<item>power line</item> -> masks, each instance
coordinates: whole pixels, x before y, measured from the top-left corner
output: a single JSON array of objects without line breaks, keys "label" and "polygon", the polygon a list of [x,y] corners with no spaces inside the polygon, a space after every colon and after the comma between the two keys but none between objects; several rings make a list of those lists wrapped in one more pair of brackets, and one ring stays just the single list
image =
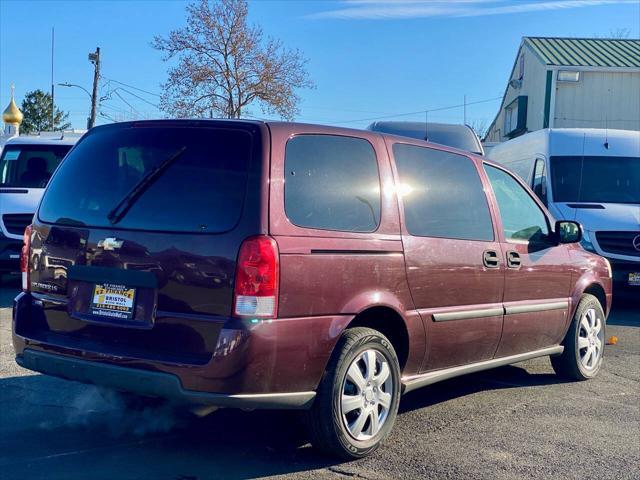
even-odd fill
[{"label": "power line", "polygon": [[104,78],[110,82],[113,82],[133,89],[151,95],[161,98],[161,95],[156,93],[145,90],[123,82],[116,80],[103,77]]},{"label": "power line", "polygon": [[117,90],[117,89],[112,92],[114,93],[126,104],[130,107],[132,111],[137,113],[138,115],[139,113],[136,108],[132,105],[125,99],[120,94]]},{"label": "power line", "polygon": [[[389,114],[373,117],[335,121],[323,121],[323,123],[336,124],[345,124],[386,119],[389,118],[401,117],[461,108],[471,105],[486,103],[503,99],[502,95],[497,97],[459,104],[429,109],[423,109],[418,111]],[[138,111],[118,93],[117,90],[123,91],[136,98],[161,111],[158,105],[123,87],[118,87],[112,91],[126,104],[134,110]],[[107,84],[112,82],[155,97],[161,98],[160,94],[146,90],[118,80],[108,78],[103,76],[104,79],[107,80]],[[348,112],[377,113],[373,111],[332,108],[326,107],[328,110]],[[306,106],[302,108],[316,109],[320,110],[325,108],[321,107]],[[256,119],[264,120],[264,118],[244,114],[245,116]],[[111,106],[112,109],[117,110],[115,107]]]},{"label": "power line", "polygon": [[[121,85],[130,85],[115,80],[107,79],[105,86],[108,90],[104,97],[104,100],[116,100],[118,99],[131,109],[127,110],[103,103],[103,107],[108,108],[117,112],[121,115],[128,116],[132,114],[138,117],[151,116],[156,115],[161,112],[159,106],[122,86],[111,89],[111,82]],[[151,112],[144,112],[137,108],[119,92],[123,92],[155,108],[155,111]],[[148,93],[152,93],[135,87],[131,86],[129,87]],[[107,118],[113,119],[111,116]]]},{"label": "power line", "polygon": [[[342,121],[334,121],[328,123],[337,124],[344,124],[378,120],[397,117],[414,115],[434,112],[464,107],[465,103],[460,104],[430,109],[423,109],[418,111],[394,114],[390,115],[357,119]],[[466,106],[490,102],[502,99],[502,96],[471,102],[466,102]]]},{"label": "power line", "polygon": [[100,110],[99,115],[102,117],[106,118],[111,121],[115,123],[117,123],[117,120],[116,120],[109,115],[101,111]]},{"label": "power line", "polygon": [[158,105],[153,103],[134,93],[124,88],[120,87],[119,88],[119,89],[131,95],[148,104],[158,109],[159,111],[160,107]]},{"label": "power line", "polygon": [[[128,113],[129,111],[123,108],[118,107],[108,104],[104,102],[101,102],[101,108],[107,108],[119,113]],[[107,99],[110,100],[112,99]]]},{"label": "power line", "polygon": [[[109,104],[103,101],[100,105],[101,109],[108,109],[116,113],[123,114],[130,114],[132,110],[122,108]],[[148,115],[160,113],[156,110],[143,110],[135,109],[139,114],[143,114]]]},{"label": "power line", "polygon": [[302,105],[300,107],[302,111],[307,109],[314,110],[319,110],[334,111],[353,113],[364,113],[371,114],[390,115],[389,112],[376,111],[366,110],[350,109],[346,109],[330,107],[321,107]]}]

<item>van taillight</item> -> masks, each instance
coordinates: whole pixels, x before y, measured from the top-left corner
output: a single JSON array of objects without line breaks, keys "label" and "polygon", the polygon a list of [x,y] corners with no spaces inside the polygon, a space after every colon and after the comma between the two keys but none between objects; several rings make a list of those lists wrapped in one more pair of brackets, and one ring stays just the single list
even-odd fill
[{"label": "van taillight", "polygon": [[28,225],[25,229],[23,236],[23,245],[21,250],[20,263],[21,272],[22,278],[22,287],[23,291],[29,291],[30,270],[30,257],[31,243],[32,225]]},{"label": "van taillight", "polygon": [[275,240],[267,236],[257,236],[246,239],[241,245],[237,261],[234,294],[234,315],[246,317],[275,317],[277,313],[278,285],[279,281],[279,254]]}]

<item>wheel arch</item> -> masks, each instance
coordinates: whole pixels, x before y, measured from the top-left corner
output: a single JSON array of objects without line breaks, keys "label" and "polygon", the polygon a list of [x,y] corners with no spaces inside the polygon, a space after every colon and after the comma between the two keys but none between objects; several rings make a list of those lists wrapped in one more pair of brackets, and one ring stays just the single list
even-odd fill
[{"label": "wheel arch", "polygon": [[571,296],[571,314],[569,320],[572,318],[583,294],[590,294],[596,297],[600,303],[607,317],[611,307],[611,279],[606,272],[604,275],[597,269],[592,269],[582,274],[575,282]]},{"label": "wheel arch", "polygon": [[346,327],[346,329],[357,327],[368,327],[380,332],[389,339],[396,352],[400,366],[401,371],[403,371],[409,359],[410,351],[410,345],[409,332],[404,317],[396,310],[389,306],[383,305],[375,305],[364,309],[356,315]]},{"label": "wheel arch", "polygon": [[588,284],[582,293],[584,294],[588,294],[592,295],[597,298],[601,305],[604,312],[607,312],[608,304],[607,300],[606,293],[603,286],[596,282]]}]

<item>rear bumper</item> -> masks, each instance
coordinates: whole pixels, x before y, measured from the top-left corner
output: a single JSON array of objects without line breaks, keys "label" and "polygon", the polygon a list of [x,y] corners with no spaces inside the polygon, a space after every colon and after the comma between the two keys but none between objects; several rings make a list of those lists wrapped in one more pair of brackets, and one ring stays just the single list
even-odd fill
[{"label": "rear bumper", "polygon": [[9,238],[0,233],[0,273],[11,273],[20,271],[20,254],[22,246],[22,241],[17,239]]},{"label": "rear bumper", "polygon": [[175,375],[122,367],[37,351],[28,348],[16,357],[16,362],[22,367],[45,374],[71,380],[97,385],[147,396],[160,397],[184,403],[212,405],[222,407],[274,409],[302,409],[309,408],[315,396],[313,391],[301,392],[258,394],[225,394],[186,390]]},{"label": "rear bumper", "polygon": [[[57,304],[41,295],[22,293],[14,300],[12,337],[17,363],[31,370],[76,381],[95,384],[149,396],[165,397],[188,403],[244,408],[269,408],[304,409],[310,406],[335,344],[352,317],[347,316],[298,317],[267,320],[241,320],[231,318],[210,330],[211,320],[193,321],[194,327],[208,333],[213,344],[210,357],[202,362],[193,362],[185,355],[177,357],[166,351],[167,342],[161,344],[151,341],[146,349],[134,348],[117,340],[114,331],[130,332],[126,327],[97,327],[78,319],[70,319],[67,304]],[[184,341],[190,337],[178,336],[172,329],[169,340]],[[159,327],[162,333],[162,325],[157,324],[148,331],[136,331],[141,336]],[[92,336],[82,336],[77,333],[91,328]]]}]

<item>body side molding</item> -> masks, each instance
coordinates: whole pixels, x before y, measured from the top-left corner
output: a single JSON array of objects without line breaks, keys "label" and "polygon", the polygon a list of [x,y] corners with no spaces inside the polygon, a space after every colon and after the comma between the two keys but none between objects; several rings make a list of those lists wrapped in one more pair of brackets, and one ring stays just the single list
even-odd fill
[{"label": "body side molding", "polygon": [[565,348],[559,344],[551,347],[516,355],[488,360],[476,363],[438,370],[415,376],[402,379],[403,388],[403,394],[421,387],[459,376],[477,372],[511,364],[535,358],[550,355],[560,355]]},{"label": "body side molding", "polygon": [[566,309],[570,306],[568,300],[539,303],[531,303],[512,305],[507,305],[500,307],[478,308],[473,309],[449,312],[440,312],[432,313],[433,320],[437,322],[446,321],[471,319],[476,318],[483,318],[502,315],[547,311],[551,310]]},{"label": "body side molding", "polygon": [[535,312],[554,310],[563,309],[568,309],[569,303],[568,301],[558,301],[552,302],[533,304],[521,305],[505,305],[505,314],[509,315],[510,314],[526,313]]},{"label": "body side molding", "polygon": [[434,313],[433,316],[434,321],[439,322],[444,321],[459,320],[477,318],[483,318],[503,315],[504,311],[503,307],[495,307],[491,308],[477,309],[453,312],[438,313]]}]

